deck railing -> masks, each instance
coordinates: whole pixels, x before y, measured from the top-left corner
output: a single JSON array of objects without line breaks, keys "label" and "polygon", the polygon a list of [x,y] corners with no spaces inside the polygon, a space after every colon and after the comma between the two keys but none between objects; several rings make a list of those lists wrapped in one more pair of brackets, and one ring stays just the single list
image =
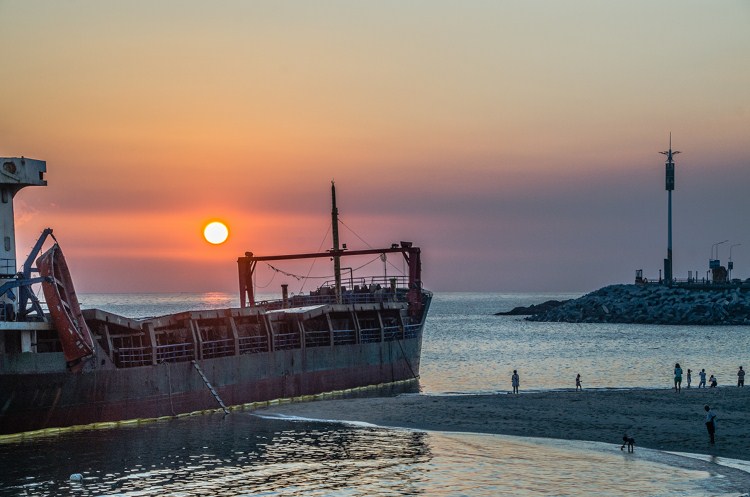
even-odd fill
[{"label": "deck railing", "polygon": [[[408,282],[407,277],[373,277],[365,283],[358,289],[346,288],[341,297],[341,303],[348,304],[380,303],[387,302],[405,302],[407,293],[406,286]],[[291,307],[335,304],[336,300],[333,288],[332,282],[328,282],[313,294],[304,295],[304,294],[290,296],[286,302],[282,299],[276,300],[265,300],[256,303],[270,310],[277,310],[285,307]],[[397,287],[395,293],[391,289],[390,283],[392,279],[396,280]]]},{"label": "deck railing", "polygon": [[352,329],[344,329],[340,330],[333,330],[334,345],[339,345],[356,344],[356,331]]},{"label": "deck railing", "polygon": [[125,348],[121,347],[115,349],[113,354],[115,364],[119,367],[132,367],[143,366],[151,364],[152,358],[152,352],[150,347],[129,347]]},{"label": "deck railing", "polygon": [[[295,319],[272,320],[272,334],[268,335],[263,331],[267,321],[258,318],[251,329],[244,329],[241,322],[237,327],[240,333],[254,333],[249,336],[227,336],[213,340],[202,340],[197,344],[192,341],[177,343],[166,343],[155,346],[131,347],[113,347],[112,358],[118,368],[136,367],[165,362],[185,362],[199,358],[208,359],[235,355],[239,349],[239,354],[265,353],[274,350],[280,350],[362,344],[418,338],[423,323],[407,324],[395,315],[396,310],[367,310],[360,316],[355,312],[335,313],[335,322],[316,319],[311,321],[312,329],[300,328]],[[345,302],[368,302],[405,301],[406,291],[401,287],[394,294],[389,288],[385,290],[350,292],[345,293]],[[314,302],[331,304],[334,299],[334,295],[293,296],[286,304],[298,305],[296,299],[304,299],[304,305],[310,305]],[[215,334],[228,334],[228,325]],[[284,303],[280,300],[275,302],[280,308]],[[190,333],[180,338],[190,340]],[[403,316],[407,323],[409,319]],[[386,323],[381,328],[380,323]],[[162,336],[157,334],[157,340]]]},{"label": "deck railing", "polygon": [[401,338],[401,330],[399,326],[389,326],[384,328],[384,341],[390,341],[397,340]]},{"label": "deck railing", "polygon": [[234,355],[235,351],[234,338],[225,338],[227,339],[222,339],[210,341],[204,341],[202,344],[202,350],[203,358],[210,358]]},{"label": "deck railing", "polygon": [[245,337],[239,337],[240,354],[257,353],[264,352],[268,351],[268,341],[266,336],[249,336]]},{"label": "deck railing", "polygon": [[[113,358],[116,365],[123,368],[151,365],[152,361],[152,347],[120,347],[113,350]],[[160,345],[156,347],[156,362],[186,362],[194,359],[194,346],[192,342]],[[202,353],[204,358],[213,358],[234,355],[234,338],[223,339],[203,342]],[[388,326],[383,328],[383,341],[389,341],[404,339],[410,339],[418,337],[421,324],[411,324],[404,326],[402,335],[401,326]],[[248,337],[239,337],[240,354],[259,353],[268,351],[268,342],[266,336],[250,336]],[[274,334],[275,350],[282,350],[300,348],[299,333],[292,332]],[[330,332],[326,330],[305,332],[305,347],[330,346]],[[356,343],[356,330],[352,329],[333,330],[333,345],[348,345]],[[381,341],[381,328],[362,328],[360,332],[360,343],[377,343]]]},{"label": "deck railing", "polygon": [[360,338],[362,343],[375,343],[380,342],[381,338],[380,332],[380,328],[364,328],[360,330]]},{"label": "deck railing", "polygon": [[[750,288],[750,281],[743,281],[737,280],[721,282],[704,278],[694,278],[680,279],[676,278],[671,281],[671,286],[680,288],[701,289],[712,289],[716,290],[733,289],[737,288],[744,289]],[[670,285],[667,280],[656,278],[653,279],[643,278],[640,280],[636,280],[635,284],[642,285]]]},{"label": "deck railing", "polygon": [[305,347],[313,347],[330,346],[330,332],[327,330],[306,330],[305,335]]},{"label": "deck railing", "polygon": [[274,334],[274,346],[275,350],[284,350],[298,348],[300,347],[300,340],[299,333],[295,332],[290,333],[282,333]]},{"label": "deck railing", "polygon": [[158,345],[156,348],[157,362],[181,362],[195,359],[194,354],[194,348],[193,344],[188,342],[189,343],[183,343],[163,345]]},{"label": "deck railing", "polygon": [[409,339],[416,338],[419,334],[420,324],[413,324],[409,325],[405,325],[404,328],[404,339]]}]

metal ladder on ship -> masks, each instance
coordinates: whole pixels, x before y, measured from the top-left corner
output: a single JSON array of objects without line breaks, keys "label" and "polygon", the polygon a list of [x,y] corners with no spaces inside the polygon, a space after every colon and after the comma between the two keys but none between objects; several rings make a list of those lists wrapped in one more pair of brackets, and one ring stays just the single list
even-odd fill
[{"label": "metal ladder on ship", "polygon": [[194,367],[198,372],[205,384],[208,388],[210,392],[223,410],[225,414],[229,414],[229,411],[215,389],[214,388],[209,381],[206,376],[202,369],[196,361],[192,359],[192,363]]}]

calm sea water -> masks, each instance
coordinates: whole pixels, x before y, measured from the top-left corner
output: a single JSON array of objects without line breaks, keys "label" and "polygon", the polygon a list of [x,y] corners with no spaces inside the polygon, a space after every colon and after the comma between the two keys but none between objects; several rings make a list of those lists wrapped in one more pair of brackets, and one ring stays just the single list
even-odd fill
[{"label": "calm sea water", "polygon": [[630,388],[637,387],[660,388],[672,386],[674,364],[679,363],[685,372],[692,368],[694,386],[698,383],[698,370],[705,369],[708,375],[715,374],[720,385],[735,383],[738,366],[748,367],[750,360],[748,345],[748,327],[734,326],[701,327],[621,324],[550,323],[530,322],[515,316],[494,316],[496,312],[553,299],[577,298],[580,294],[436,294],[430,312],[424,343],[421,383],[424,392],[487,392],[510,389],[510,378],[514,369],[518,370],[521,380],[521,389],[551,389],[574,388],[576,374],[581,374],[584,388]]},{"label": "calm sea water", "polygon": [[[629,456],[605,444],[534,440],[511,437],[398,430],[324,422],[265,419],[248,412],[234,412],[228,416],[209,415],[116,429],[83,431],[50,438],[0,444],[0,495],[126,495],[130,496],[265,495],[360,496],[453,495],[486,496],[503,495],[633,495],[666,496],[739,495],[729,482],[714,472],[689,469],[682,458],[643,449]],[[420,384],[426,394],[507,391],[512,370],[519,369],[522,390],[573,388],[575,373],[581,373],[586,388],[668,387],[674,362],[695,370],[703,368],[728,383],[747,354],[747,330],[736,327],[685,327],[533,323],[514,317],[493,316],[495,312],[554,298],[568,298],[580,295],[498,294],[436,294],[425,331]],[[80,295],[84,307],[96,307],[132,317],[152,316],[186,310],[237,306],[236,296],[222,293],[201,294]],[[82,473],[83,482],[69,482],[71,473]]]},{"label": "calm sea water", "polygon": [[[584,388],[668,387],[672,384],[674,363],[680,363],[684,371],[693,370],[694,384],[698,383],[697,372],[703,368],[717,377],[720,385],[735,382],[738,366],[749,362],[747,342],[748,327],[699,327],[621,324],[583,324],[530,322],[516,316],[494,316],[496,312],[553,299],[579,298],[580,294],[533,294],[437,293],[434,297],[424,334],[420,384],[424,393],[483,393],[510,389],[510,377],[514,369],[520,372],[522,389],[551,389],[574,388],[576,374],[581,374]],[[80,296],[83,307],[96,307],[129,317],[155,316],[189,310],[234,307],[239,305],[237,295],[215,292],[199,294],[98,294]]]}]

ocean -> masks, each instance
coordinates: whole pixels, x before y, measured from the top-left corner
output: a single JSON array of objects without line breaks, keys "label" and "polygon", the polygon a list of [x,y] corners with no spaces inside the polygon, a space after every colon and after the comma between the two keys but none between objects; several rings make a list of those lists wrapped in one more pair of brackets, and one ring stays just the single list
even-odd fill
[{"label": "ocean", "polygon": [[[104,430],[86,430],[45,438],[0,444],[0,496],[80,495],[161,496],[235,495],[240,496],[373,496],[448,495],[485,496],[508,495],[621,495],[676,496],[728,495],[725,479],[713,472],[691,468],[678,456],[640,448],[635,458],[613,450],[611,444],[521,438],[508,436],[403,430],[329,420],[269,419],[244,410],[224,416],[214,414]],[[584,388],[668,388],[675,362],[693,370],[693,383],[701,367],[724,383],[732,382],[738,366],[748,359],[746,327],[683,327],[640,325],[538,323],[493,313],[550,299],[576,298],[580,294],[524,294],[436,293],[425,328],[420,383],[422,395],[502,393],[510,389],[511,372],[518,369],[523,391],[573,389],[576,374],[581,374]],[[237,295],[218,293],[197,294],[79,295],[84,308],[95,307],[131,317],[153,316],[187,310],[237,306]],[[81,474],[81,481],[70,481],[71,474]]]}]

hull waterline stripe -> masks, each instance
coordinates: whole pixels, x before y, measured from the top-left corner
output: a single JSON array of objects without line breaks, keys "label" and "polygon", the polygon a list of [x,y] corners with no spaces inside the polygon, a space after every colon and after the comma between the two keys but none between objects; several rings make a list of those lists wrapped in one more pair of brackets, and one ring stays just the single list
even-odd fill
[{"label": "hull waterline stripe", "polygon": [[108,429],[182,418],[200,415],[220,413],[225,414],[229,411],[253,410],[283,403],[304,402],[341,397],[352,393],[378,389],[384,387],[409,384],[416,381],[418,377],[408,379],[372,385],[361,386],[353,388],[287,398],[282,398],[265,401],[253,402],[229,406],[222,409],[207,409],[178,414],[174,416],[163,416],[155,418],[145,418],[95,423],[62,427],[57,427],[17,433],[0,435],[0,443],[11,443],[39,438],[61,435],[83,430]]}]

